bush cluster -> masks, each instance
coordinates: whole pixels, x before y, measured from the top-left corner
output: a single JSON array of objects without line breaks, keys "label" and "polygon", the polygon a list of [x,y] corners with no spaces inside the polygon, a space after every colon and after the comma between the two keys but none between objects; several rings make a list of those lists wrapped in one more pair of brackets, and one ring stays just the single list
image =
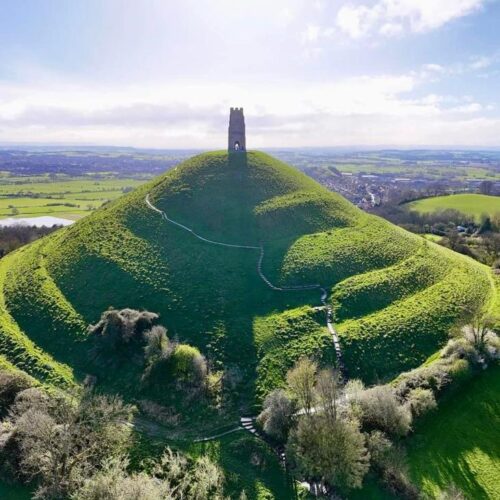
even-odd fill
[{"label": "bush cluster", "polygon": [[[133,443],[131,422],[133,407],[124,404],[119,397],[98,395],[88,392],[73,396],[57,392],[48,393],[38,387],[23,388],[26,384],[18,378],[9,377],[6,373],[0,371],[0,393],[9,395],[7,416],[0,421],[0,479],[11,481],[16,480],[30,483],[35,489],[34,498],[44,499],[69,498],[76,500],[122,500],[127,499],[156,500],[160,498],[203,500],[207,499],[220,500],[224,498],[224,476],[220,468],[205,455],[193,460],[166,447],[159,459],[146,461],[137,468],[132,470],[127,452]],[[16,393],[14,398],[9,397],[11,393]]]},{"label": "bush cluster", "polygon": [[95,340],[93,351],[101,362],[105,359],[109,364],[118,364],[131,361],[143,367],[142,382],[146,384],[161,385],[172,382],[181,388],[188,386],[201,387],[205,384],[208,374],[208,366],[206,360],[197,348],[168,338],[166,328],[160,325],[155,324],[159,316],[148,311],[139,311],[131,309],[116,310],[110,309],[102,314],[100,321],[96,324],[89,327],[89,332],[93,335]]}]

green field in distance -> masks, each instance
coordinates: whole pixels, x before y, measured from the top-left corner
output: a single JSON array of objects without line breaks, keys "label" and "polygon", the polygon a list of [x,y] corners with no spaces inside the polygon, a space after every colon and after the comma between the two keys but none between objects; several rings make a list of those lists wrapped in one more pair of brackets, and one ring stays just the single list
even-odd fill
[{"label": "green field in distance", "polygon": [[20,177],[0,176],[0,218],[15,217],[28,217],[53,216],[71,219],[78,219],[98,208],[106,202],[115,199],[142,184],[146,180],[138,179],[109,177],[104,179],[63,176],[52,178],[45,175],[40,176]]},{"label": "green field in distance", "polygon": [[483,214],[490,216],[500,212],[500,197],[477,194],[455,194],[457,195],[441,196],[419,200],[406,204],[407,208],[422,213],[429,213],[449,209],[453,209],[474,217],[478,222]]}]

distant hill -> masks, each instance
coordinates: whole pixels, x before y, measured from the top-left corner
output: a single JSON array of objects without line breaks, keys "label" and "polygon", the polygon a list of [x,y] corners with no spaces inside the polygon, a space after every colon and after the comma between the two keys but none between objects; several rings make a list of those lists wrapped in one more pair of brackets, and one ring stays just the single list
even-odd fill
[{"label": "distant hill", "polygon": [[[299,356],[308,355],[333,363],[336,357],[323,316],[313,307],[321,305],[319,289],[284,291],[271,289],[256,272],[263,246],[262,272],[277,288],[317,284],[326,288],[332,301],[349,375],[361,377],[368,382],[387,378],[420,364],[444,342],[451,326],[464,317],[464,312],[490,305],[496,294],[487,268],[362,211],[293,168],[265,154],[216,152],[199,155],[73,224],[0,260],[0,351],[4,365],[20,367],[34,377],[55,384],[72,384],[88,373],[97,373],[102,388],[142,397],[132,365],[111,371],[94,366],[88,356],[87,324],[95,322],[106,308],[143,308],[159,313],[171,336],[199,347],[215,367],[235,372],[242,401],[250,403],[281,383],[287,370]],[[168,222],[146,204],[146,195],[154,206],[184,227]],[[212,244],[195,237],[192,231],[208,240],[257,248],[240,248]]]}]

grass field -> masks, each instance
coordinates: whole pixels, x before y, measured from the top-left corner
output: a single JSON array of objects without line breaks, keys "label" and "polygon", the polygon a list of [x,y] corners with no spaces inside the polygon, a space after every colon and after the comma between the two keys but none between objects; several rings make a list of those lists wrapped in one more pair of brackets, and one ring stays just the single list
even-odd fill
[{"label": "grass field", "polygon": [[45,176],[20,177],[0,176],[0,217],[32,217],[49,215],[72,219],[78,219],[98,208],[104,203],[115,199],[143,183],[145,180],[113,178],[96,179],[80,178],[67,178],[67,176],[57,176],[53,178]]},{"label": "grass field", "polygon": [[414,210],[423,213],[430,213],[447,209],[453,209],[475,218],[478,223],[483,215],[492,216],[496,214],[500,214],[500,197],[490,196],[479,194],[455,194],[457,195],[442,196],[414,201],[406,205],[410,210]]},{"label": "grass field", "polygon": [[431,498],[438,497],[440,491],[452,483],[456,484],[464,493],[466,498],[481,499],[500,499],[500,454],[499,450],[500,436],[500,366],[492,367],[441,403],[437,411],[418,422],[415,432],[409,443],[408,452],[412,475],[419,487]]}]

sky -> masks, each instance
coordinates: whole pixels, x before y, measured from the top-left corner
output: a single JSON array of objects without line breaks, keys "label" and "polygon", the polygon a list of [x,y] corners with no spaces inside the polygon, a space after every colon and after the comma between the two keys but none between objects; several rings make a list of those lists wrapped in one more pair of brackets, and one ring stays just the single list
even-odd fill
[{"label": "sky", "polygon": [[110,145],[155,148],[191,148],[214,149],[226,147],[229,106],[245,107],[248,148],[321,146],[466,147],[500,147],[500,0],[22,0],[0,0],[0,143]]}]

